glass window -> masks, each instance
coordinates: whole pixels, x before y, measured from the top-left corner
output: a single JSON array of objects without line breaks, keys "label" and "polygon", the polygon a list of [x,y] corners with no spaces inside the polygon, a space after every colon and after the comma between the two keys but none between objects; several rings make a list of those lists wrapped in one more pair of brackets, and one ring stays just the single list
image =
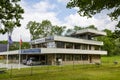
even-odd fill
[{"label": "glass window", "polygon": [[74,55],[74,60],[77,60],[75,61],[80,60],[81,60],[81,55]]},{"label": "glass window", "polygon": [[72,61],[73,60],[72,55],[68,54],[67,56],[66,54],[66,61]]},{"label": "glass window", "polygon": [[65,55],[63,54],[56,54],[56,59],[58,62],[58,59],[62,59],[63,62],[65,59]]},{"label": "glass window", "polygon": [[47,48],[47,44],[46,43],[42,43],[41,46],[43,48]]},{"label": "glass window", "polygon": [[99,46],[95,46],[95,50],[99,50],[101,48]]},{"label": "glass window", "polygon": [[88,60],[88,55],[84,54],[83,56],[82,54],[82,60]]},{"label": "glass window", "polygon": [[80,49],[81,45],[79,44],[75,44],[74,47],[75,45],[75,49]]},{"label": "glass window", "polygon": [[36,46],[34,45],[32,45],[32,48],[36,48]]},{"label": "glass window", "polygon": [[89,45],[89,50],[91,50],[91,45]]},{"label": "glass window", "polygon": [[66,48],[74,49],[73,48],[73,44],[71,43],[66,43]]},{"label": "glass window", "polygon": [[82,50],[87,50],[87,45],[85,44],[82,45]]},{"label": "glass window", "polygon": [[56,42],[56,47],[59,48],[64,48],[64,42],[58,42],[60,41]]},{"label": "glass window", "polygon": [[55,48],[56,46],[55,47],[55,42],[48,42],[47,44],[47,48]]}]

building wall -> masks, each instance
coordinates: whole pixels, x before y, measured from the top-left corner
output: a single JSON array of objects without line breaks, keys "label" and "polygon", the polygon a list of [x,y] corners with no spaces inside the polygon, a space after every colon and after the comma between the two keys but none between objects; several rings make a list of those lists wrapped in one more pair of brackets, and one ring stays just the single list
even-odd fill
[{"label": "building wall", "polygon": [[[79,59],[77,60],[75,56],[79,56],[78,55],[72,54],[72,55],[58,54],[51,54],[47,55],[47,64],[50,65],[56,65],[60,64],[64,65],[77,64],[88,64],[93,63],[91,64],[96,63],[100,63],[101,62],[100,59],[100,55],[87,55],[88,57],[88,59],[84,60],[81,58],[81,60]],[[61,60],[61,62],[58,61]],[[69,55],[69,59],[68,57]],[[61,57],[60,58],[60,56],[61,56]]]},{"label": "building wall", "polygon": [[101,59],[100,55],[92,55],[92,63],[101,63],[100,57]]}]

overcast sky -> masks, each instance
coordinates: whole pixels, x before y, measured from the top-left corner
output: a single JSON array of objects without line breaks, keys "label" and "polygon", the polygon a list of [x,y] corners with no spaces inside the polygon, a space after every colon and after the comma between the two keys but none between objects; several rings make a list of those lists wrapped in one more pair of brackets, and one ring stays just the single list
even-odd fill
[{"label": "overcast sky", "polygon": [[[78,13],[77,12],[78,9],[76,8],[70,9],[66,8],[67,1],[70,1],[68,0],[21,0],[20,5],[21,5],[25,12],[23,15],[24,19],[22,20],[21,21],[22,26],[19,28],[15,28],[12,35],[12,40],[15,41],[19,41],[20,39],[20,34],[21,36],[23,41],[30,41],[30,35],[29,30],[26,29],[26,26],[29,21],[33,21],[42,22],[40,21],[45,20],[47,19],[51,21],[53,25],[67,26],[67,28],[74,28],[72,27],[76,25],[79,26],[84,26],[95,25],[99,30],[108,29],[113,30],[116,23],[116,21],[111,21],[109,17],[105,14],[109,12],[110,11],[105,10],[101,12],[101,13],[94,16],[92,18],[80,17]],[[0,40],[7,40],[7,35],[0,35]]]}]

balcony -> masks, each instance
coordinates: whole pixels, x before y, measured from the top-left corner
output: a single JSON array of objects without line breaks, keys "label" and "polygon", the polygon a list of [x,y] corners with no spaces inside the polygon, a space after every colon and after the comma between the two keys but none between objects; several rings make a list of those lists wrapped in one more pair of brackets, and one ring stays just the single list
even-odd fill
[{"label": "balcony", "polygon": [[62,49],[58,48],[60,49],[56,48],[41,48],[41,54],[62,54],[60,53],[65,54],[96,54],[103,55],[107,55],[107,51],[93,50],[87,50],[73,49]]},{"label": "balcony", "polygon": [[85,44],[98,45],[103,45],[103,43],[104,42],[91,40],[81,39],[68,37],[56,36],[54,36],[54,40],[57,41],[69,42],[74,43],[78,43]]}]

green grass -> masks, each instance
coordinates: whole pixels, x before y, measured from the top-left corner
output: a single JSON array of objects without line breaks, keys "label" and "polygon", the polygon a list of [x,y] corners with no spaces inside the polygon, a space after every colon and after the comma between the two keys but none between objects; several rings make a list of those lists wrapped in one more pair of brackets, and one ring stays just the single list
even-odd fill
[{"label": "green grass", "polygon": [[[76,65],[72,66],[74,65],[58,66],[45,66],[39,67],[25,68],[18,70],[19,69],[9,70],[4,74],[0,74],[0,80],[120,80],[120,56],[115,56],[113,57],[102,57],[102,64],[100,65],[91,64],[87,65],[83,64],[85,65]],[[114,61],[117,61],[118,63],[119,64],[114,64]],[[31,71],[32,68],[32,73]]]}]

